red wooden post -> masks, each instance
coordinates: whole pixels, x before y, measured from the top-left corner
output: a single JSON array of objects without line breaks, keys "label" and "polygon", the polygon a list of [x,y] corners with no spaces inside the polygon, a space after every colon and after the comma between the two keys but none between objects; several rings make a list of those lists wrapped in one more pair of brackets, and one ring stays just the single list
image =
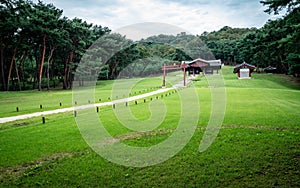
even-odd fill
[{"label": "red wooden post", "polygon": [[164,64],[163,71],[163,82],[162,87],[165,87],[166,85],[165,81],[166,83],[166,64]]},{"label": "red wooden post", "polygon": [[183,82],[184,84],[182,85],[186,86],[186,63],[184,61],[183,65],[184,69],[183,74],[184,74],[184,78]]}]

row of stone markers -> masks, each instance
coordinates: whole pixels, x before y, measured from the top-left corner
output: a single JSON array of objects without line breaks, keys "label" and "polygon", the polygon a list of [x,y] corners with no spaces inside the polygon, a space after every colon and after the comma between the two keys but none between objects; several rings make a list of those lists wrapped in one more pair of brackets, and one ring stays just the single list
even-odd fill
[{"label": "row of stone markers", "polygon": [[[158,99],[162,99],[178,92],[179,91],[184,89],[187,88],[191,87],[193,85],[188,85],[187,87],[183,88],[178,88],[175,90],[169,91],[171,92],[163,93],[164,94],[154,96],[147,99],[148,98],[143,99],[143,103],[147,103],[147,101],[152,101],[155,99],[158,100]],[[43,115],[42,119],[42,123],[44,124],[46,123],[46,119]],[[96,112],[99,113],[100,111],[100,107],[98,106],[96,106]],[[116,104],[114,102],[112,105],[113,110],[114,109],[116,108]],[[139,103],[138,100],[135,100],[134,103],[136,105],[140,104]],[[74,117],[78,116],[77,115],[77,111],[75,109],[74,113]],[[125,102],[125,105],[126,107],[129,106],[129,102]],[[92,101],[88,100],[88,103],[91,104],[91,102]],[[77,105],[77,103],[75,100],[75,105]],[[42,105],[40,105],[41,110],[42,109]],[[62,106],[62,103],[60,103],[60,106]],[[101,101],[101,99],[98,100]],[[108,99],[110,99],[109,97]]]},{"label": "row of stone markers", "polygon": [[[20,109],[17,105],[16,110],[17,113],[18,111],[19,113]],[[43,105],[41,103],[39,106],[40,109],[43,109]],[[62,107],[62,102],[61,103],[60,101],[59,106]]]},{"label": "row of stone markers", "polygon": [[[159,95],[152,97],[148,98],[148,101],[153,101],[154,99],[158,100],[159,99],[164,99],[162,98],[167,97],[173,94],[177,93],[177,90],[173,90],[173,91]],[[98,106],[96,106],[96,112],[98,113],[100,111],[100,107]],[[141,100],[144,101],[141,103],[147,103],[147,99],[146,98]],[[138,100],[135,100],[134,103],[136,105],[140,104],[139,103]],[[116,108],[116,104],[114,104],[116,103],[112,104],[112,108],[114,109]],[[125,102],[125,105],[126,107],[129,106],[129,102]],[[74,115],[76,114],[75,112]],[[180,90],[179,88],[178,90]]]},{"label": "row of stone markers", "polygon": [[[157,87],[153,87],[146,89],[129,93],[129,96],[134,96],[138,94],[141,94],[146,92],[155,90],[161,87],[159,87],[159,86]],[[18,105],[16,108],[16,112],[20,112],[21,109]],[[43,109],[44,107],[41,103],[39,106],[39,109]],[[110,97],[107,98],[108,101],[112,101],[114,99]],[[61,102],[59,102],[59,106],[62,107],[63,105],[63,103]],[[100,97],[99,102],[105,101],[106,100],[102,100]],[[119,97],[120,96],[115,96],[115,99],[118,99]],[[88,100],[88,103],[91,104],[91,102],[92,101]],[[77,101],[75,101],[74,104],[77,105]],[[123,95],[123,98],[127,96],[125,95]]]},{"label": "row of stone markers", "polygon": [[[163,98],[171,95],[177,93],[177,92],[187,88],[189,88],[193,86],[193,84],[188,84],[187,87],[177,88],[177,90],[174,90],[170,92],[162,94],[158,96],[158,95],[154,97],[152,97],[151,96],[150,101],[153,101],[153,99],[159,100],[157,99],[163,99]],[[96,106],[96,112],[99,113],[100,111],[100,107],[98,106]],[[112,104],[112,108],[114,109],[116,108],[116,104]],[[129,106],[129,102],[125,102],[125,105],[126,107]],[[74,117],[78,116],[77,115],[77,111],[74,111]],[[139,104],[137,100],[135,100],[134,103],[136,105],[138,105]],[[143,103],[146,103],[147,101],[147,99],[143,99]],[[101,99],[98,100],[101,101]],[[90,105],[90,100],[89,103]]]}]

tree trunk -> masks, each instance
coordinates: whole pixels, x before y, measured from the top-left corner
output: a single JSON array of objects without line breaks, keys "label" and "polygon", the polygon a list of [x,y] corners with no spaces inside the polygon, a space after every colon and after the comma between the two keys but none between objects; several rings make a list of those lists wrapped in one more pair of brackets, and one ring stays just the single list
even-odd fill
[{"label": "tree trunk", "polygon": [[11,60],[10,66],[8,74],[7,85],[7,91],[9,91],[9,87],[11,74],[12,73],[13,65],[15,62],[15,58],[18,46],[16,46],[14,50],[13,56]]},{"label": "tree trunk", "polygon": [[70,75],[69,77],[70,69],[69,64],[71,64],[73,62],[74,54],[75,53],[74,50],[72,50],[69,55],[69,56],[66,61],[65,66],[64,76],[64,80],[63,89],[69,89],[70,83],[69,85],[70,81],[69,83],[70,79],[69,81],[70,77],[69,79]]},{"label": "tree trunk", "polygon": [[117,71],[116,70],[116,69],[118,66],[120,62],[118,61],[117,61],[113,68],[111,72],[111,79],[116,79],[118,75]]},{"label": "tree trunk", "polygon": [[283,61],[284,57],[283,59],[282,55],[279,55],[281,69],[283,69],[283,71],[285,74],[289,74],[288,73],[289,68],[285,66],[287,65],[284,64],[284,59]]},{"label": "tree trunk", "polygon": [[36,87],[36,84],[38,75],[39,63],[39,58],[37,58],[36,61],[36,65],[35,69],[33,65],[32,68],[32,70],[36,70],[34,72],[32,86],[33,91]]},{"label": "tree trunk", "polygon": [[[56,88],[56,80],[55,80],[58,75],[55,74],[55,62],[56,61],[52,60],[51,75],[51,80],[53,80],[53,87]],[[56,68],[59,69],[59,68],[60,67]]]},{"label": "tree trunk", "polygon": [[68,89],[71,89],[72,87],[72,82],[71,69],[70,65],[72,64],[74,60],[75,50],[73,50],[70,55],[68,70],[68,80],[67,78],[68,84]]},{"label": "tree trunk", "polygon": [[67,65],[68,67],[67,62],[65,62],[64,69],[63,82],[63,89],[67,89],[67,74],[66,76],[67,69]]},{"label": "tree trunk", "polygon": [[50,72],[49,74],[50,70],[50,61],[52,57],[53,53],[55,49],[54,47],[52,50],[51,48],[51,51],[47,61],[47,90],[50,90],[50,83],[49,85],[50,77]]},{"label": "tree trunk", "polygon": [[68,66],[69,58],[68,56],[65,62],[64,68],[63,83],[63,89],[67,89],[67,78]]},{"label": "tree trunk", "polygon": [[39,88],[38,89],[40,92],[42,89],[42,85],[41,87],[42,82],[42,78],[43,68],[45,56],[46,50],[46,39],[47,35],[45,34],[44,33],[43,40],[43,50],[42,52],[40,65],[38,82],[39,82],[38,85]]},{"label": "tree trunk", "polygon": [[2,88],[3,92],[6,88],[5,75],[4,71],[5,73],[4,66],[4,50],[2,46],[2,40],[0,37],[0,48],[1,64],[1,72]]},{"label": "tree trunk", "polygon": [[24,70],[25,62],[27,57],[27,53],[25,53],[22,58],[21,61],[21,77],[23,81],[25,79]]},{"label": "tree trunk", "polygon": [[15,62],[15,69],[18,82],[19,90],[20,92],[22,90],[21,86],[19,73],[18,69],[17,62]]},{"label": "tree trunk", "polygon": [[26,87],[25,80],[25,76],[24,71],[25,61],[27,57],[27,51],[23,56],[21,60],[20,67],[21,65],[21,78],[23,86],[24,89]]},{"label": "tree trunk", "polygon": [[67,89],[72,89],[72,80],[73,78],[71,72],[71,68],[69,65],[68,76],[68,82],[69,88]]}]

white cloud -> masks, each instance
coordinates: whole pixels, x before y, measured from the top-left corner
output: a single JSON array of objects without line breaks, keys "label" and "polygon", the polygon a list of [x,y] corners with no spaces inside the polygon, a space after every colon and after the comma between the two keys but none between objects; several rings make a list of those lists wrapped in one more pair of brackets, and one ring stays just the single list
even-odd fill
[{"label": "white cloud", "polygon": [[188,33],[188,31],[176,26],[168,24],[155,22],[143,22],[145,23],[134,24],[127,26],[121,28],[114,31],[114,32],[119,33],[122,35],[124,35],[129,39],[135,40],[139,40],[144,39],[150,36],[162,34],[172,35],[176,35],[179,33],[185,32]]},{"label": "white cloud", "polygon": [[230,25],[230,21],[227,17],[223,15],[224,13],[220,6],[212,6],[208,4],[197,7],[187,5],[183,5],[179,3],[155,1],[151,0],[131,1],[119,0],[119,6],[114,9],[115,10],[110,10],[113,16],[104,21],[110,27],[114,29],[124,26],[137,23],[148,22],[161,22],[178,26],[183,28],[189,31],[194,34],[200,34],[206,30],[211,31],[219,28],[226,25]]},{"label": "white cloud", "polygon": [[206,31],[210,31],[217,30],[226,25],[233,27],[261,27],[271,17],[263,12],[265,8],[258,1],[252,0],[188,0],[141,0],[137,1],[123,0],[114,0],[110,1],[100,0],[81,0],[65,1],[53,0],[55,1],[46,0],[47,3],[51,2],[59,8],[64,10],[64,15],[70,18],[77,17],[92,23],[108,27],[114,30],[132,24],[147,22],[157,22],[171,24],[185,29],[194,34],[200,34]]}]

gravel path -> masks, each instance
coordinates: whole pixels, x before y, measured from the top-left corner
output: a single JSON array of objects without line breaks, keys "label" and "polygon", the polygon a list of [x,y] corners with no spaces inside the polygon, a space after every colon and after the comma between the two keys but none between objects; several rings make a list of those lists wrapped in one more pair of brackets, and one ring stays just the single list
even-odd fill
[{"label": "gravel path", "polygon": [[140,95],[127,98],[116,100],[109,102],[108,102],[93,104],[79,106],[66,108],[53,110],[28,114],[21,115],[15,116],[10,117],[0,118],[0,123],[5,123],[13,121],[19,120],[36,117],[48,115],[53,114],[68,112],[76,110],[81,109],[93,108],[97,106],[101,107],[104,106],[110,106],[114,104],[123,103],[132,101],[155,95],[161,93],[172,90],[179,86],[174,86],[173,88],[169,88],[161,89],[148,93],[142,94]]}]

